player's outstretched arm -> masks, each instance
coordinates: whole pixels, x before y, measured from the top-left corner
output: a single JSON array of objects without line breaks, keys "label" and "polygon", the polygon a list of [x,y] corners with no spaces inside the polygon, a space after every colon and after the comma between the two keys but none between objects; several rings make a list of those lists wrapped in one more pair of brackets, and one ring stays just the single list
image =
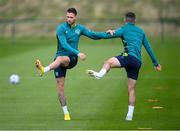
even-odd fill
[{"label": "player's outstretched arm", "polygon": [[158,67],[159,68],[160,67],[158,62],[152,49],[150,43],[149,43],[145,33],[144,32],[143,44],[152,61],[153,65],[154,63],[155,68]]},{"label": "player's outstretched arm", "polygon": [[113,38],[113,35],[109,34],[111,33],[103,32],[98,32],[91,30],[84,26],[81,26],[82,30],[81,35],[83,35],[87,37],[95,40],[104,39],[108,39]]}]

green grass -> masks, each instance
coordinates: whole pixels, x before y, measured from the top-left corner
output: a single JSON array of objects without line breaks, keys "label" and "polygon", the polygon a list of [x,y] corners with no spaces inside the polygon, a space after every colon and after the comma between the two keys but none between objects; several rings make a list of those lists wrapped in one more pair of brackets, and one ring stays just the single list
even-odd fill
[{"label": "green grass", "polygon": [[[163,129],[180,129],[180,122],[179,118],[180,114],[179,110],[180,106],[179,102],[180,98],[179,91],[180,79],[179,75],[180,71],[180,61],[178,60],[180,56],[179,49],[180,51],[179,38],[174,39],[166,39],[164,43],[160,43],[158,40],[153,42],[153,48],[163,68],[162,72],[156,72],[153,68],[152,64],[146,52],[143,49],[143,63],[136,89],[137,101],[135,110],[134,119],[131,123],[124,120],[127,112],[127,99],[126,75],[124,70],[116,69],[111,70],[102,80],[95,80],[86,76],[85,70],[89,68],[99,70],[104,60],[119,53],[123,50],[122,45],[118,40],[106,40],[96,41],[88,40],[83,38],[80,42],[80,50],[84,51],[88,56],[85,62],[79,61],[79,64],[73,69],[68,72],[65,87],[65,92],[67,97],[69,109],[72,117],[72,121],[63,121],[63,114],[58,101],[56,83],[52,72],[41,78],[37,75],[33,65],[36,58],[41,59],[44,64],[50,63],[53,59],[54,54],[56,50],[56,43],[55,38],[50,39],[46,38],[40,39],[32,39],[28,38],[24,39],[17,39],[16,43],[12,44],[10,40],[1,38],[0,41],[0,130],[11,129],[11,130],[20,129],[58,129],[83,129],[93,130],[112,129],[136,129],[140,128]],[[21,78],[21,83],[18,85],[11,85],[8,81],[9,76],[14,73],[18,73]],[[163,106],[163,109],[152,109],[152,106]],[[159,102],[148,102],[148,99],[157,99]]]}]

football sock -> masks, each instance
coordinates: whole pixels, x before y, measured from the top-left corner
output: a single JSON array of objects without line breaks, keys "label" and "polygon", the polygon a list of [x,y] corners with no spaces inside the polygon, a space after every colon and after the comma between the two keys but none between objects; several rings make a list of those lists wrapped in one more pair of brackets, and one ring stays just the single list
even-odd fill
[{"label": "football sock", "polygon": [[68,114],[69,113],[67,107],[68,106],[62,106],[62,107],[64,114]]},{"label": "football sock", "polygon": [[47,65],[44,69],[44,73],[48,72],[49,70],[50,72],[50,67],[48,66]]},{"label": "football sock", "polygon": [[106,74],[107,70],[104,68],[103,68],[98,72],[98,76],[101,77],[102,77]]},{"label": "football sock", "polygon": [[128,107],[128,111],[127,116],[133,116],[134,108],[134,106],[129,105]]}]

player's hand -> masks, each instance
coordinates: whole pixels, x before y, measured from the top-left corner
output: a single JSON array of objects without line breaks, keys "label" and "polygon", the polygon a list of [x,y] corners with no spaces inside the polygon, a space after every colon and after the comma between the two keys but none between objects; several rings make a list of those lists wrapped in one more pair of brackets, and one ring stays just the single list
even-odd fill
[{"label": "player's hand", "polygon": [[85,54],[80,52],[78,55],[78,56],[83,62],[86,58],[86,55]]},{"label": "player's hand", "polygon": [[108,33],[113,36],[115,32],[115,30],[107,30],[106,33]]},{"label": "player's hand", "polygon": [[158,71],[161,71],[162,69],[160,64],[159,64],[154,68]]}]

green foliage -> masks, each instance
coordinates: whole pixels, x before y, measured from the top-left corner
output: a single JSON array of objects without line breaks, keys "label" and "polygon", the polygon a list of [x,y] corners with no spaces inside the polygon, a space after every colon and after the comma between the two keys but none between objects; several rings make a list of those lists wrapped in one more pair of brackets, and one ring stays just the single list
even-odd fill
[{"label": "green foliage", "polygon": [[107,0],[67,0],[63,0],[59,1],[55,0],[21,0],[0,0],[0,5],[4,8],[0,8],[0,12],[1,14],[0,18],[3,19],[36,19],[34,18],[43,19],[50,19],[63,18],[65,12],[68,7],[72,7],[72,6],[78,9],[79,18],[100,18],[98,19],[107,18],[111,19],[114,18],[120,18],[128,11],[132,11],[136,12],[139,17],[139,19],[141,19],[141,15],[145,19],[147,15],[146,12],[149,12],[147,17],[154,18],[159,12],[160,11],[164,10],[163,11],[169,18],[174,17],[178,18],[178,14],[180,7],[179,0],[167,0],[169,1],[161,0],[145,0],[147,1],[141,0],[111,0],[113,1]]},{"label": "green foliage", "polygon": [[0,5],[3,5],[7,3],[7,0],[0,0]]}]

